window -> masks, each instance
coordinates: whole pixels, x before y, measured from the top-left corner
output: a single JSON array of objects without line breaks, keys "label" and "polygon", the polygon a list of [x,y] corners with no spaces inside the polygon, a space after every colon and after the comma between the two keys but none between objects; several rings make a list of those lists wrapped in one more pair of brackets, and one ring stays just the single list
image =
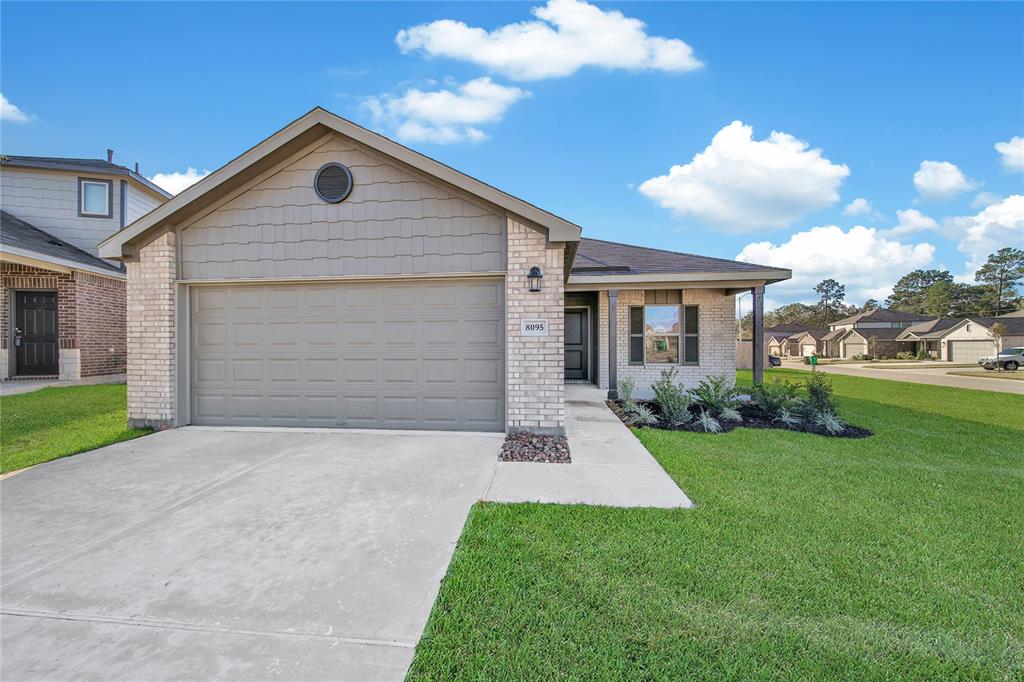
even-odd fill
[{"label": "window", "polygon": [[629,363],[637,365],[678,364],[699,365],[699,319],[698,306],[662,305],[630,306],[629,313]]},{"label": "window", "polygon": [[112,201],[112,181],[84,179],[79,178],[79,216],[108,218],[112,217],[111,207]]}]

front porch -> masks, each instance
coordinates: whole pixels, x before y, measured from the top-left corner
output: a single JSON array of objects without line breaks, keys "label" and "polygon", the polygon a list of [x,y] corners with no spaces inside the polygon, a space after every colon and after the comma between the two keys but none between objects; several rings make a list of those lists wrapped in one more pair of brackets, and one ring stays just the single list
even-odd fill
[{"label": "front porch", "polygon": [[754,372],[756,381],[762,380],[765,357],[763,338],[763,286],[745,287],[690,286],[684,287],[653,283],[625,288],[575,288],[565,292],[564,321],[564,378],[566,384],[590,384],[604,390],[609,398],[618,398],[618,381],[628,376],[633,379],[638,397],[650,396],[651,386],[665,369],[676,367],[678,380],[691,388],[710,375],[732,376],[736,368],[735,319],[736,295],[752,293],[754,308]]}]

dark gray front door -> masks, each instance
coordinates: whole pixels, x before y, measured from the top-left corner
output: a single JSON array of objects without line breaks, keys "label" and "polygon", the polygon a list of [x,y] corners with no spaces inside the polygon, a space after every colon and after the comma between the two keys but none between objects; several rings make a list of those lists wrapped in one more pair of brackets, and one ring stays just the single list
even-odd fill
[{"label": "dark gray front door", "polygon": [[59,370],[57,355],[58,342],[57,329],[57,292],[16,292],[15,297],[15,324],[16,374],[21,376],[32,375],[57,375]]},{"label": "dark gray front door", "polygon": [[571,309],[564,312],[565,327],[564,352],[565,375],[566,379],[589,379],[589,318],[587,309]]}]

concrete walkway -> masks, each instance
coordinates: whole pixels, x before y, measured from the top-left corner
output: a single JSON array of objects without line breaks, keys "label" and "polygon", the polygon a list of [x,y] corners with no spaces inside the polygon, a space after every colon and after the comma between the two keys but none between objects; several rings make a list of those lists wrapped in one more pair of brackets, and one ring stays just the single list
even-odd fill
[{"label": "concrete walkway", "polygon": [[[828,373],[922,384],[1020,394],[1024,394],[1024,382],[1019,380],[984,377],[970,377],[947,374],[956,371],[964,371],[966,368],[941,367],[914,367],[903,369],[865,364],[831,364],[819,365],[818,369]],[[810,367],[801,363],[785,363],[784,368],[810,371]],[[766,376],[770,376],[770,372],[766,372]]]},{"label": "concrete walkway", "polygon": [[633,434],[606,405],[604,392],[592,385],[566,385],[567,432],[572,460],[572,464],[551,464],[499,462],[484,499],[501,502],[535,502],[600,505],[625,507],[689,508],[694,505]]},{"label": "concrete walkway", "polygon": [[0,382],[0,395],[7,396],[28,393],[50,387],[60,387],[80,385],[107,384],[117,384],[126,382],[126,374],[114,374],[86,378],[77,380],[9,380]]}]

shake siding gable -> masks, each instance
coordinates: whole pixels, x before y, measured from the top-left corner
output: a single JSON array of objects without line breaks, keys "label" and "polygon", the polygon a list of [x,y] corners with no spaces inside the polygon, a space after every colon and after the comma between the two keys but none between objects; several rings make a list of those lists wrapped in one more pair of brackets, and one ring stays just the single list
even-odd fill
[{"label": "shake siding gable", "polygon": [[[181,272],[183,279],[204,280],[406,275],[503,272],[505,268],[505,219],[501,212],[458,195],[367,150],[341,136],[332,134],[322,144],[191,223],[186,222],[181,232]],[[320,167],[335,160],[349,167],[353,176],[353,193],[341,203],[329,204],[320,199],[313,189],[314,176]]]}]

